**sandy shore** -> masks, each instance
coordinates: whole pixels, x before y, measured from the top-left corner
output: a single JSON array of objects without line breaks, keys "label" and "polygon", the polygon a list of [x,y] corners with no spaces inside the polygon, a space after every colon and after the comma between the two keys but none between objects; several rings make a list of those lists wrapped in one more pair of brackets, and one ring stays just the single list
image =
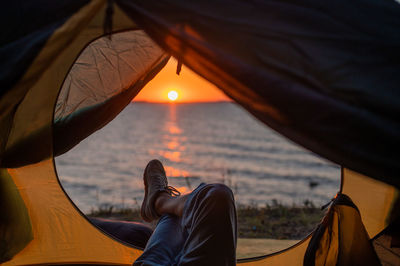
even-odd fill
[{"label": "sandy shore", "polygon": [[295,244],[301,240],[288,240],[266,239],[242,238],[238,238],[237,254],[237,258],[245,258],[269,254],[275,252],[276,252],[289,247]]}]

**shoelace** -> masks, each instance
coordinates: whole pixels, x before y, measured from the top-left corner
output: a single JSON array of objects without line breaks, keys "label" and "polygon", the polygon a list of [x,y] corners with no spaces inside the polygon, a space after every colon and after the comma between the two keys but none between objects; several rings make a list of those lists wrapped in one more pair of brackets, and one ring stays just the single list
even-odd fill
[{"label": "shoelace", "polygon": [[167,186],[166,189],[166,190],[170,195],[175,196],[180,196],[181,194],[177,189],[171,186]]}]

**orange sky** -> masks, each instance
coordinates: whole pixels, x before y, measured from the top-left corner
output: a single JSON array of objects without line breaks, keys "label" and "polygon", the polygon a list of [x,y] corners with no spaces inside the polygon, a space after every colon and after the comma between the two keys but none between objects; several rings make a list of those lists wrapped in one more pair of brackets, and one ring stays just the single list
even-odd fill
[{"label": "orange sky", "polygon": [[169,91],[174,90],[179,93],[176,102],[204,102],[227,101],[231,100],[221,91],[211,83],[199,76],[189,69],[183,66],[179,76],[176,75],[177,61],[172,57],[167,64],[153,80],[148,83],[134,99],[134,101],[161,102],[170,102],[167,96]]}]

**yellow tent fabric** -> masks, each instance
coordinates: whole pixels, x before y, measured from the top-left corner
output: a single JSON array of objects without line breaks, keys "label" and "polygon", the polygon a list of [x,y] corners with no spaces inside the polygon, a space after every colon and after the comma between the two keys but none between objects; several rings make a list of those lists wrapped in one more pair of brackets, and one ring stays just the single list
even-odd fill
[{"label": "yellow tent fabric", "polygon": [[8,174],[6,169],[2,169],[0,173],[0,212],[3,214],[0,218],[1,227],[0,232],[1,245],[0,262],[9,260],[16,254],[22,250],[33,238],[32,227],[28,211],[20,195],[19,190],[15,185],[11,177]]},{"label": "yellow tent fabric", "polygon": [[397,211],[399,207],[399,190],[396,188],[385,183],[377,181],[369,177],[360,174],[345,168],[343,169],[342,192],[350,197],[354,203],[358,208],[360,212],[363,224],[364,224],[370,238],[374,237],[390,224],[398,215]]},{"label": "yellow tent fabric", "polygon": [[[120,243],[101,232],[86,220],[84,216],[75,208],[64,193],[56,177],[52,160],[47,160],[36,164],[9,170],[28,208],[33,227],[34,239],[26,248],[5,265],[20,265],[50,263],[95,263],[105,265],[120,264],[129,266],[141,251]],[[302,265],[305,252],[309,243],[310,237],[300,243],[287,250],[263,257],[238,261],[252,265]],[[345,206],[340,210],[341,216],[352,222],[354,209]],[[344,228],[356,229],[361,227],[349,227],[343,224]],[[364,190],[364,197],[368,196],[368,190]],[[336,261],[336,257],[332,257],[332,262]],[[359,245],[358,238],[354,245]],[[329,223],[337,226],[337,218],[335,223]],[[345,231],[348,237],[353,236]],[[352,253],[347,253],[350,258]],[[382,225],[381,230],[385,227]]]},{"label": "yellow tent fabric", "polygon": [[338,194],[323,221],[314,233],[304,259],[304,265],[380,265],[379,260],[375,252],[371,242],[362,222],[357,208],[346,194]]},{"label": "yellow tent fabric", "polygon": [[131,265],[133,259],[139,256],[140,252],[139,250],[123,244],[113,239],[102,232],[90,223],[75,207],[69,200],[60,186],[54,171],[53,160],[46,160],[39,163],[16,169],[8,170],[17,186],[28,209],[33,229],[33,240],[19,253],[9,262],[4,263],[4,265],[29,265],[81,263],[86,264],[115,265]]}]

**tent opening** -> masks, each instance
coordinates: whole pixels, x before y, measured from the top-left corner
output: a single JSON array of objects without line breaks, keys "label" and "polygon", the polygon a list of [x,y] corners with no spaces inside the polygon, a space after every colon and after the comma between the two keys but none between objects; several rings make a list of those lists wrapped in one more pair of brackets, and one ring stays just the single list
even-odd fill
[{"label": "tent opening", "polygon": [[[58,175],[62,185],[69,196],[83,213],[92,217],[142,222],[138,211],[143,197],[142,171],[151,158],[160,158],[165,165],[170,184],[176,187],[183,193],[187,193],[203,182],[217,182],[227,184],[235,194],[239,217],[238,258],[254,257],[276,252],[294,245],[309,234],[320,221],[326,211],[319,208],[329,201],[339,191],[340,175],[339,167],[290,142],[265,126],[237,104],[228,98],[213,85],[184,67],[178,77],[175,73],[178,62],[171,58],[162,71],[150,81],[113,121],[84,140],[68,152],[55,158]],[[103,104],[102,100],[90,93],[92,88],[102,86],[106,100],[108,89],[111,94],[114,85],[117,89],[133,68],[137,71],[136,61],[127,52],[127,47],[118,47],[121,40],[133,33],[118,33],[113,39],[103,38],[92,43],[83,51],[72,68],[61,90],[55,116],[60,118],[63,109],[65,116],[80,112],[84,113]],[[166,97],[171,88],[177,90],[180,97],[173,103]],[[137,56],[137,47],[130,52]],[[134,32],[136,38],[142,34]],[[151,228],[155,224],[145,224]],[[82,108],[82,103],[88,104]]]}]

